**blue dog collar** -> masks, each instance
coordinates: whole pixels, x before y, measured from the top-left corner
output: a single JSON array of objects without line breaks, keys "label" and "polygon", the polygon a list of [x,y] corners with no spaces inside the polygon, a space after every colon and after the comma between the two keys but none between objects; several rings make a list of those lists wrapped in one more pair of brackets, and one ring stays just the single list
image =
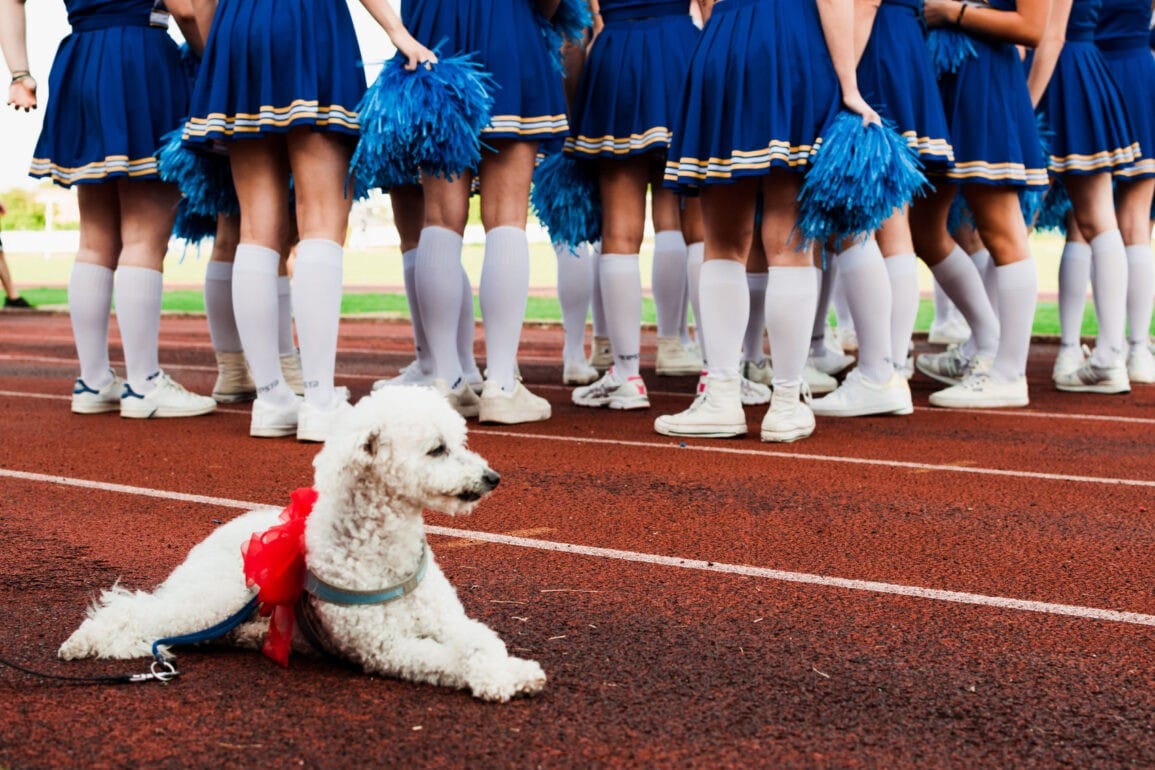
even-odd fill
[{"label": "blue dog collar", "polygon": [[426,543],[423,539],[420,562],[415,571],[401,582],[388,588],[372,591],[356,591],[344,589],[325,582],[309,571],[306,576],[305,591],[321,601],[338,605],[357,606],[384,604],[401,598],[413,592],[417,588],[424,576],[429,562],[429,551]]}]

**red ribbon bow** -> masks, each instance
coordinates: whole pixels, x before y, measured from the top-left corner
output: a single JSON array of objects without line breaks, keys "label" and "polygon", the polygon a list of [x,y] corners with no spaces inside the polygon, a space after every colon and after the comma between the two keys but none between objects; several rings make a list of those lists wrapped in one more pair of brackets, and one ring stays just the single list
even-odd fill
[{"label": "red ribbon bow", "polygon": [[263,649],[263,653],[287,668],[295,620],[295,606],[304,590],[306,574],[304,533],[306,521],[318,497],[318,492],[312,488],[300,488],[291,493],[291,502],[281,513],[280,522],[262,533],[254,534],[247,545],[242,546],[246,583],[259,587],[260,614],[270,617],[269,629]]}]

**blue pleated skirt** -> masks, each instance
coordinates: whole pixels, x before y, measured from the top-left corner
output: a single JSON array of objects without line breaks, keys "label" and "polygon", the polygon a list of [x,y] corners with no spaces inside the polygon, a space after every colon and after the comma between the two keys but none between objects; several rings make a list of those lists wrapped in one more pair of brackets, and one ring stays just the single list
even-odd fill
[{"label": "blue pleated skirt", "polygon": [[716,5],[694,52],[683,93],[682,108],[675,124],[665,170],[666,185],[685,192],[707,185],[729,183],[740,177],[767,175],[773,167],[805,172],[813,150],[820,144],[822,128],[836,115],[841,99],[833,67],[822,33],[817,8],[813,0],[726,0]]},{"label": "blue pleated skirt", "polygon": [[198,144],[284,132],[299,126],[347,134],[359,133],[356,108],[367,86],[352,22],[345,0],[221,0],[214,19],[195,87],[183,138],[187,144]]},{"label": "blue pleated skirt", "polygon": [[956,73],[944,75],[939,84],[955,157],[955,166],[944,174],[947,179],[960,185],[973,183],[1042,189],[1049,186],[1047,164],[1026,82],[1024,67],[1014,45],[971,37],[977,56],[967,58]]},{"label": "blue pleated skirt", "polygon": [[556,68],[541,27],[544,22],[532,0],[406,0],[405,17],[410,31],[417,40],[442,54],[473,53],[486,71],[492,74],[497,87],[491,124],[481,132],[484,139],[517,139],[529,141],[547,141],[564,137],[569,132],[561,75]]},{"label": "blue pleated skirt", "polygon": [[920,3],[883,2],[878,10],[869,41],[857,70],[859,88],[865,100],[884,117],[894,122],[897,129],[915,149],[928,172],[943,173],[953,165],[954,156],[943,106],[919,14]]},{"label": "blue pleated skirt", "polygon": [[1141,40],[1139,46],[1125,45],[1117,47],[1101,44],[1100,49],[1109,72],[1120,89],[1132,131],[1131,135],[1139,144],[1142,157],[1130,165],[1112,169],[1116,176],[1125,179],[1137,179],[1155,176],[1155,59],[1145,40]]},{"label": "blue pleated skirt", "polygon": [[567,151],[584,158],[617,158],[658,151],[664,153],[670,144],[673,126],[678,114],[686,74],[699,33],[688,14],[678,14],[607,23],[591,48],[579,86],[571,119],[572,138],[567,142]]},{"label": "blue pleated skirt", "polygon": [[1056,174],[1086,174],[1103,173],[1132,166],[1141,156],[1139,143],[1135,137],[1121,93],[1099,50],[1091,41],[1066,41],[1040,107],[1051,133],[1049,169]]},{"label": "blue pleated skirt", "polygon": [[181,66],[179,50],[165,28],[148,26],[149,6],[144,7],[140,20],[102,19],[98,16],[87,17],[60,43],[49,77],[49,94],[42,131],[35,149],[29,175],[49,179],[60,186],[102,182],[115,177],[154,179],[158,176],[156,155],[163,135],[179,127],[188,108],[188,83]]}]

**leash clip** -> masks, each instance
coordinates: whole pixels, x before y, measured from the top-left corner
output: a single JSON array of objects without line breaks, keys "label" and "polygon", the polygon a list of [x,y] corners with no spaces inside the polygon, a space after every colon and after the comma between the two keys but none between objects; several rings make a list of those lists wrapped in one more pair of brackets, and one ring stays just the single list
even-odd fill
[{"label": "leash clip", "polygon": [[137,683],[151,681],[155,680],[162,683],[166,683],[180,675],[180,672],[170,663],[166,661],[154,661],[151,665],[148,673],[130,675],[127,681],[131,683]]}]

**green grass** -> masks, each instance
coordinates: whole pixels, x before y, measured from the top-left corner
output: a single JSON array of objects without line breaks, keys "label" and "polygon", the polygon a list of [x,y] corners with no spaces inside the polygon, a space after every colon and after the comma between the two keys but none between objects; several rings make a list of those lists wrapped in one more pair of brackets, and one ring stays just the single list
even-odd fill
[{"label": "green grass", "polygon": [[[351,292],[343,296],[342,313],[349,316],[364,314],[386,314],[408,318],[408,306],[404,294],[365,293]],[[203,293],[193,290],[165,291],[162,308],[170,312],[204,313]],[[527,309],[527,321],[541,323],[560,323],[561,314],[558,301],[551,297],[529,297]],[[1057,302],[1041,302],[1036,309],[1034,334],[1057,336],[1059,332]],[[34,305],[65,305],[67,301],[66,289],[32,288],[21,292]],[[922,300],[916,323],[916,331],[927,332],[933,315],[933,304],[928,300]],[[1082,336],[1094,336],[1097,332],[1097,324],[1089,302],[1082,329]],[[646,298],[643,304],[643,323],[654,324],[656,319],[652,300]],[[481,318],[478,303],[475,297],[475,316]],[[1151,331],[1155,334],[1155,323]]]}]

